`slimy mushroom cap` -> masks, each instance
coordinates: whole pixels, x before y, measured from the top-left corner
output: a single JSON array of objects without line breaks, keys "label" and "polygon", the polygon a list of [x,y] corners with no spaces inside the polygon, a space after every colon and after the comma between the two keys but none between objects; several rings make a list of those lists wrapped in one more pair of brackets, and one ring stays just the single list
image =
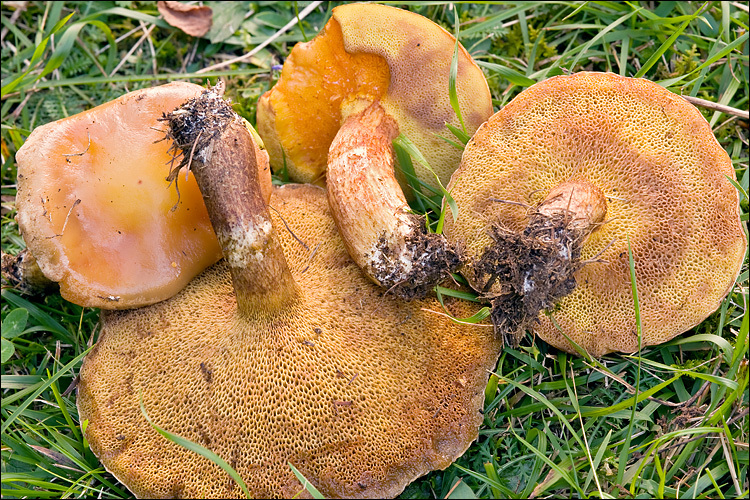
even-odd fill
[{"label": "slimy mushroom cap", "polygon": [[199,191],[191,175],[180,174],[179,193],[166,180],[170,162],[162,124],[158,120],[162,114],[203,91],[201,86],[178,82],[136,91],[82,113],[39,127],[34,130],[18,153],[18,223],[28,247],[46,276],[59,283],[62,297],[79,305],[107,308],[127,308],[157,302],[174,294],[199,272],[219,259],[221,254]]}]

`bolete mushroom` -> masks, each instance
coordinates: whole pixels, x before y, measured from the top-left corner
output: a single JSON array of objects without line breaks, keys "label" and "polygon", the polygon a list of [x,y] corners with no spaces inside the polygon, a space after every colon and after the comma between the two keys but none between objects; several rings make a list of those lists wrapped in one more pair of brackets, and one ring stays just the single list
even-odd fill
[{"label": "bolete mushroom", "polygon": [[451,241],[464,241],[468,259],[463,271],[475,289],[493,301],[495,326],[513,341],[529,327],[553,346],[576,353],[567,337],[596,357],[612,351],[634,352],[638,348],[627,244],[631,244],[640,304],[643,346],[661,343],[693,327],[714,311],[731,289],[740,271],[747,243],[740,221],[738,193],[730,181],[736,178],[732,163],[698,110],[681,97],[652,82],[604,73],[587,72],[552,78],[526,89],[482,126],[467,145],[460,166],[449,185],[460,212],[455,225],[449,218],[444,232]]},{"label": "bolete mushroom", "polygon": [[[412,214],[405,196],[406,182],[396,180],[392,142],[401,132],[419,148],[443,185],[460,162],[460,150],[439,137],[452,137],[446,123],[462,127],[450,103],[449,86],[451,63],[456,41],[452,35],[427,18],[408,11],[377,4],[353,4],[337,6],[322,32],[310,42],[297,44],[285,62],[278,83],[260,98],[258,105],[258,131],[268,149],[273,170],[286,169],[292,179],[303,182],[321,181],[327,170],[328,196],[337,225],[352,258],[375,282],[405,298],[424,296],[434,284],[458,266],[458,255],[441,236],[428,233],[424,218]],[[482,71],[459,43],[456,86],[459,105],[469,136],[492,114],[491,96]],[[435,176],[418,162],[414,173],[424,183],[435,185]]]},{"label": "bolete mushroom", "polygon": [[222,257],[199,191],[191,175],[183,173],[178,180],[180,192],[166,180],[170,159],[159,118],[166,112],[202,92],[202,86],[176,82],[157,87],[135,91],[79,114],[35,128],[17,154],[18,170],[17,219],[26,244],[46,277],[59,283],[62,297],[80,305],[107,308],[129,308],[164,300],[182,288],[198,273]]},{"label": "bolete mushroom", "polygon": [[[263,151],[254,151],[249,133],[217,94],[210,91],[170,114],[171,134],[191,164],[226,259],[203,272],[174,298],[145,308],[103,312],[100,339],[82,363],[77,404],[88,442],[106,467],[138,497],[236,497],[243,492],[216,464],[161,437],[146,421],[139,407],[140,397],[153,423],[212,450],[238,471],[254,497],[291,497],[303,489],[288,465],[293,465],[327,497],[382,497],[398,495],[409,482],[432,469],[447,467],[478,435],[485,383],[500,350],[492,329],[461,325],[427,310],[440,308],[435,299],[405,304],[374,286],[349,258],[330,215],[323,188],[309,185],[288,185],[275,189],[268,212],[253,163],[262,160]],[[454,302],[448,305],[455,314],[469,314],[464,305]]]}]

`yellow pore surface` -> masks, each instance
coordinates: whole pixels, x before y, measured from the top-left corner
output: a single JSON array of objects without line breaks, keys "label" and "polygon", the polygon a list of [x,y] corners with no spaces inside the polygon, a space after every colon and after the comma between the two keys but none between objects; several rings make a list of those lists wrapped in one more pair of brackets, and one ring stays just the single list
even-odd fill
[{"label": "yellow pore surface", "polygon": [[[237,470],[255,498],[296,496],[303,488],[287,465],[290,461],[327,497],[394,497],[405,485],[431,469],[447,467],[477,437],[488,371],[493,369],[500,347],[489,327],[457,325],[433,311],[442,310],[436,299],[405,303],[385,294],[368,280],[348,256],[329,213],[324,190],[312,186],[288,185],[276,189],[271,200],[272,217],[293,275],[302,292],[283,314],[270,315],[260,310],[252,319],[238,316],[229,273],[223,261],[205,271],[172,299],[138,310],[105,312],[100,339],[83,364],[77,400],[81,419],[89,419],[86,436],[101,462],[138,497],[239,497],[243,493],[224,471],[204,458],[162,438],[149,426],[138,407],[141,394],[148,414],[157,425],[214,451]],[[472,314],[466,303],[450,302],[447,307],[458,317]],[[290,225],[287,232],[280,217]],[[306,243],[306,249],[291,233]]]},{"label": "yellow pore surface", "polygon": [[[387,112],[399,124],[399,131],[416,144],[444,185],[460,161],[460,151],[436,136],[454,138],[444,123],[460,127],[460,122],[450,104],[449,89],[450,68],[455,42],[452,35],[430,20],[412,12],[377,4],[351,4],[336,7],[323,32],[310,42],[296,45],[283,67],[280,81],[259,100],[258,127],[271,156],[271,164],[275,171],[283,168],[282,147],[286,157],[292,179],[306,182],[323,177],[328,149],[341,124],[342,117],[341,106],[356,101],[373,101],[379,99]],[[463,47],[458,45],[457,96],[467,130],[470,136],[492,113],[491,95],[483,73]],[[416,175],[423,181],[434,185],[434,175],[415,162]]]},{"label": "yellow pore surface", "polygon": [[108,308],[127,308],[157,302],[173,295],[202,270],[220,258],[221,254],[200,193],[192,176],[179,175],[180,198],[177,210],[171,210],[178,200],[176,189],[165,180],[170,170],[169,141],[154,142],[165,137],[165,124],[156,120],[203,90],[200,86],[184,83],[173,83],[159,87],[136,91],[80,114],[37,128],[18,153],[18,221],[27,245],[47,277],[60,283],[62,297],[79,305]]},{"label": "yellow pore surface", "polygon": [[[597,257],[605,262],[590,263],[577,273],[577,289],[562,300],[552,315],[565,333],[595,356],[614,351],[632,352],[638,348],[626,242],[632,244],[643,325],[643,345],[661,343],[695,326],[718,307],[739,273],[746,244],[740,225],[738,193],[726,177],[735,178],[730,158],[717,142],[704,118],[691,104],[650,81],[600,73],[583,73],[552,78],[528,88],[488,121],[471,140],[450,185],[460,211],[457,224],[446,218],[446,235],[452,240],[464,240],[470,259],[478,259],[491,241],[487,230],[493,222],[518,232],[527,224],[526,209],[500,200],[536,206],[561,182],[579,179],[595,184],[607,198],[606,221],[585,240],[581,259]],[[548,318],[541,314],[537,334],[557,347],[574,353],[573,349]]]}]

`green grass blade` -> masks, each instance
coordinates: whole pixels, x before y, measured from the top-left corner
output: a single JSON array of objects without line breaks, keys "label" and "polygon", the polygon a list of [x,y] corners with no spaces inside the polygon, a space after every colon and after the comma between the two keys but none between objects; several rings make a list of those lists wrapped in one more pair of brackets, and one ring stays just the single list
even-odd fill
[{"label": "green grass blade", "polygon": [[0,433],[4,434],[12,423],[29,407],[40,394],[46,390],[61,377],[74,368],[92,348],[88,348],[59,370],[50,378],[47,380],[24,401],[2,424],[0,428]]},{"label": "green grass blade", "polygon": [[[630,448],[630,444],[633,433],[633,429],[635,422],[635,416],[640,388],[642,340],[642,327],[640,313],[639,301],[635,268],[635,264],[629,237],[627,238],[628,247],[628,257],[631,285],[635,316],[636,326],[636,332],[638,340],[638,366],[636,374],[635,393],[633,399],[631,420],[628,429],[625,442],[622,446],[619,458],[619,464],[617,476],[617,483],[621,485]],[[631,494],[634,494],[634,482],[631,485]]]},{"label": "green grass blade", "polygon": [[250,492],[241,476],[221,457],[212,451],[178,435],[165,430],[160,427],[153,422],[147,413],[144,404],[142,393],[139,396],[140,409],[142,414],[149,424],[155,430],[166,439],[206,458],[228,473],[231,478],[238,484],[247,498],[251,498]]},{"label": "green grass blade", "polygon": [[467,134],[458,99],[456,86],[458,62],[459,44],[459,19],[457,6],[453,5],[454,19],[454,30],[455,41],[450,70],[449,83],[449,95],[450,103],[455,113],[459,120],[464,135]]},{"label": "green grass blade", "polygon": [[486,68],[492,72],[495,72],[513,84],[522,87],[528,87],[535,84],[536,81],[512,69],[502,65],[479,60],[475,62],[481,67]]},{"label": "green grass blade", "polygon": [[528,449],[538,458],[561,476],[571,488],[577,491],[580,496],[583,496],[583,491],[578,486],[568,470],[561,467],[548,458],[547,456],[534,446],[519,435],[511,428],[511,431],[519,442],[523,444]]},{"label": "green grass blade", "polygon": [[455,463],[451,464],[456,468],[482,482],[486,484],[492,488],[502,492],[507,498],[511,498],[515,496],[513,491],[504,486],[503,484],[488,477],[488,476],[480,474],[472,470]]},{"label": "green grass blade", "polygon": [[[456,202],[442,184],[439,178],[429,164],[426,159],[413,142],[410,141],[404,134],[400,134],[393,142],[403,149],[413,158],[433,175],[443,195],[445,201],[450,208],[452,214],[455,222],[458,216],[458,208]],[[442,209],[438,223],[436,231],[437,235],[442,233],[443,224],[446,211]]]},{"label": "green grass blade", "polygon": [[665,52],[672,47],[677,38],[681,35],[692,21],[700,14],[702,9],[699,9],[696,13],[691,16],[680,25],[672,34],[652,55],[641,67],[634,76],[637,78],[643,77],[660,59]]},{"label": "green grass blade", "polygon": [[[537,455],[526,485],[521,494],[521,498],[529,498],[534,490],[536,484],[540,483],[544,461]],[[538,445],[537,449],[542,456],[546,456],[547,450],[547,440],[546,435],[537,428],[531,428],[527,434],[528,442],[532,444],[535,438],[538,440]]]},{"label": "green grass blade", "polygon": [[457,290],[440,286],[436,286],[436,292],[440,293],[443,295],[449,296],[457,298],[464,300],[475,302],[479,302],[476,293]]},{"label": "green grass blade", "polygon": [[418,205],[419,210],[424,214],[427,210],[423,202],[424,195],[421,190],[421,185],[417,182],[417,178],[410,154],[402,147],[400,143],[393,141],[393,147],[396,155],[397,165],[401,170],[406,178],[415,196],[415,200]]},{"label": "green grass blade", "polygon": [[288,464],[292,471],[300,482],[301,482],[305,490],[307,490],[313,498],[318,499],[323,499],[326,497],[321,494],[313,484],[308,480],[304,476],[295,466],[288,462]]},{"label": "green grass blade", "polygon": [[592,39],[588,41],[578,53],[573,61],[568,68],[572,71],[582,56],[588,52],[589,48],[601,39],[609,32],[635,15],[643,10],[642,7],[622,16],[612,23],[600,30]]}]

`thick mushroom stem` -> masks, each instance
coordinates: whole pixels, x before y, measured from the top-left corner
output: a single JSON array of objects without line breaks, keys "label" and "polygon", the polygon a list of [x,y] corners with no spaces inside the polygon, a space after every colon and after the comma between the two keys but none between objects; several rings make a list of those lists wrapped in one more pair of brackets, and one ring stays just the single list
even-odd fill
[{"label": "thick mushroom stem", "polygon": [[568,214],[569,220],[568,227],[579,229],[589,232],[604,220],[607,210],[606,198],[598,187],[584,180],[572,180],[561,184],[553,188],[537,209],[538,213],[551,216],[555,213],[563,213]]},{"label": "thick mushroom stem", "polygon": [[256,147],[247,125],[216,92],[210,89],[197,98],[192,99],[166,117],[170,125],[169,135],[174,141],[174,147],[182,151],[182,163],[189,163],[200,189],[214,230],[230,270],[239,311],[244,315],[272,314],[285,308],[298,296],[299,290],[290,272],[268,211],[259,176],[258,162],[268,162],[268,154]]},{"label": "thick mushroom stem", "polygon": [[436,284],[456,269],[459,263],[458,253],[446,241],[442,235],[428,233],[423,218],[412,213],[395,175],[392,140],[398,135],[398,126],[377,101],[349,116],[339,130],[329,149],[327,173],[328,199],[339,231],[353,260],[372,280],[406,300],[424,297]]}]

